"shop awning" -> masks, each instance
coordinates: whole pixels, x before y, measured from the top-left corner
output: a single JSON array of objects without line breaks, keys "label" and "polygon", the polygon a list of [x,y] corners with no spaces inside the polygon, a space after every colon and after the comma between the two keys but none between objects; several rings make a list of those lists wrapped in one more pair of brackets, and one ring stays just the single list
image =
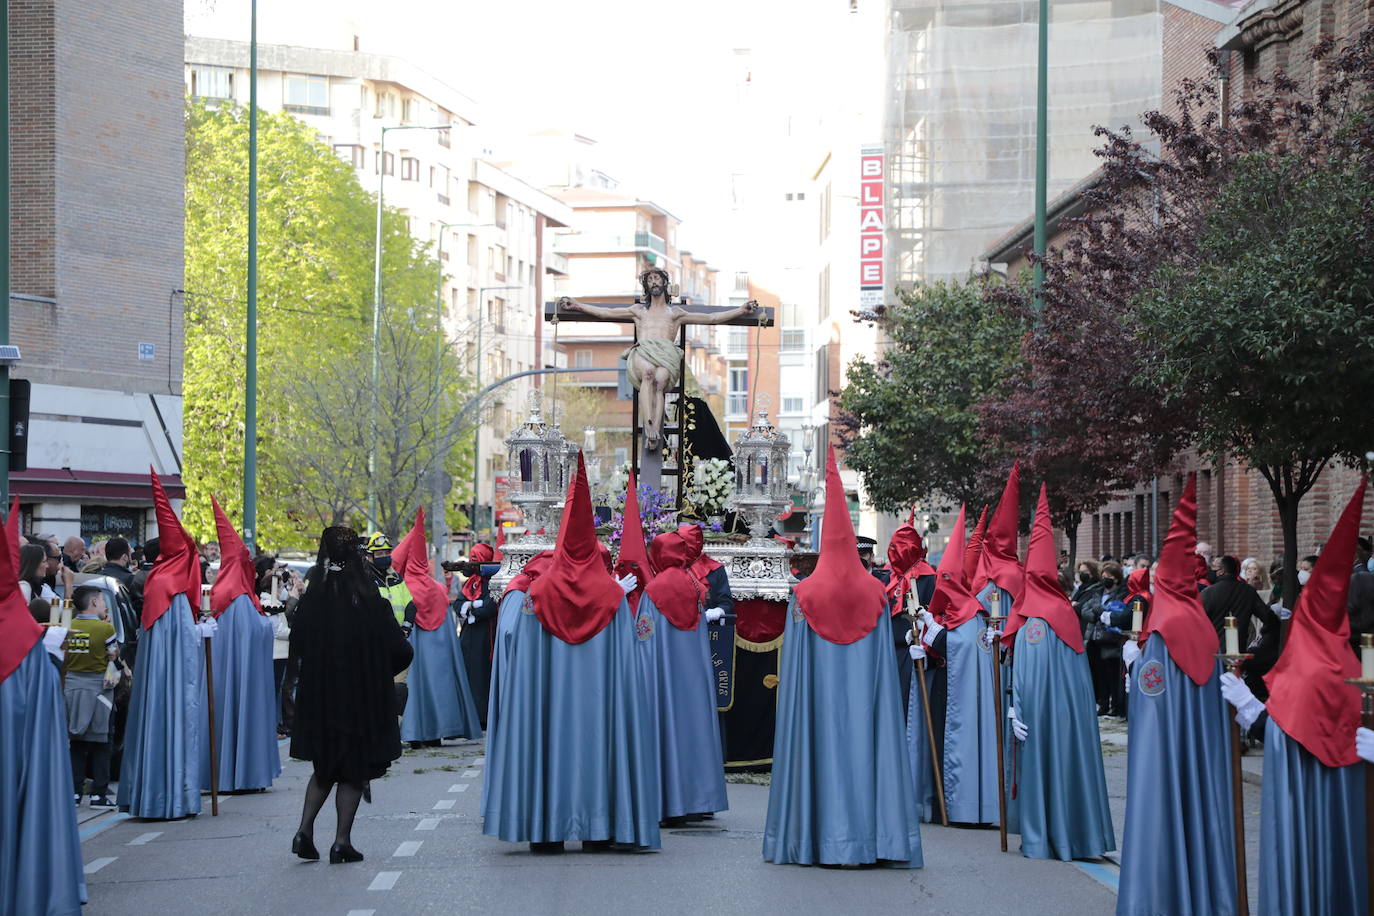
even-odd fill
[{"label": "shop awning", "polygon": [[[153,495],[149,476],[145,473],[126,473],[43,468],[31,468],[10,474],[10,491],[25,501],[45,498],[64,499],[78,499],[91,502],[113,500],[152,503]],[[185,499],[185,486],[179,474],[160,475],[160,479],[170,498]]]}]

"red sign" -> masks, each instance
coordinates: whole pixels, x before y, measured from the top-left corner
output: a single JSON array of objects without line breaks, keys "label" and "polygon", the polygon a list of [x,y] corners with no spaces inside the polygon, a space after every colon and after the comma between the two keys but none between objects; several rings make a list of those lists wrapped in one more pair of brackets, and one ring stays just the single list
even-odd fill
[{"label": "red sign", "polygon": [[885,159],[882,145],[861,148],[859,250],[860,308],[873,308],[883,304],[885,283],[884,273],[885,255]]}]

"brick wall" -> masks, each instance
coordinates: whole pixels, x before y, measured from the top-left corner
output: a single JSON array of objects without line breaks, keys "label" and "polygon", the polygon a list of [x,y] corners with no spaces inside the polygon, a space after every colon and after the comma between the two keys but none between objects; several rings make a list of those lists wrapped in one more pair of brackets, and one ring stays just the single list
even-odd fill
[{"label": "brick wall", "polygon": [[1162,89],[1161,110],[1168,115],[1176,115],[1178,111],[1173,92],[1184,79],[1204,79],[1208,77],[1207,54],[1214,46],[1219,24],[1214,20],[1165,2],[1162,17]]},{"label": "brick wall", "polygon": [[[57,300],[55,304],[15,301],[13,337],[25,356],[16,373],[39,382],[143,393],[181,393],[182,313],[184,190],[182,7],[180,0],[106,0],[98,4],[72,0],[19,0],[11,3],[12,103],[16,126],[14,154],[15,292]],[[139,343],[153,344],[153,360],[139,358]]]}]

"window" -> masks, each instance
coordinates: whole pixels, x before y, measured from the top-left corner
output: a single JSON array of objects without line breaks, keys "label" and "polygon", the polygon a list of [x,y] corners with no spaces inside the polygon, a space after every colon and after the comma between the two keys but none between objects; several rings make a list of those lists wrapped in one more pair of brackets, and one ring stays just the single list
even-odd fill
[{"label": "window", "polygon": [[438,202],[446,206],[450,203],[449,194],[450,170],[445,166],[439,166],[430,169],[430,179],[431,187],[435,189]]},{"label": "window", "polygon": [[[385,154],[384,167],[385,174],[389,176],[394,174],[395,158],[393,153],[389,152]],[[380,152],[374,152],[374,174],[378,169],[378,165],[381,158]]]},{"label": "window", "polygon": [[728,327],[727,331],[726,348],[728,355],[746,355],[748,351],[748,327]]},{"label": "window", "polygon": [[233,72],[230,68],[203,66],[192,66],[190,76],[191,84],[190,89],[192,96],[208,99],[232,99]]},{"label": "window", "polygon": [[815,399],[818,404],[829,399],[830,382],[829,375],[829,345],[821,345],[816,350],[815,362],[816,368],[816,384]]},{"label": "window", "polygon": [[589,349],[579,349],[574,351],[574,368],[590,368],[593,364],[593,351]]},{"label": "window", "polygon": [[341,160],[350,165],[355,169],[362,169],[365,165],[365,150],[363,146],[354,144],[337,144],[332,147]]},{"label": "window", "polygon": [[782,399],[781,413],[786,414],[801,414],[804,410],[804,398],[800,397],[784,396]]},{"label": "window", "polygon": [[804,351],[806,344],[806,330],[797,328],[783,328],[781,332],[780,350],[786,352],[793,352]]},{"label": "window", "polygon": [[819,315],[822,320],[828,319],[830,312],[830,268],[828,264],[821,272],[819,276],[819,288],[818,293]]},{"label": "window", "polygon": [[328,77],[298,74],[287,74],[284,79],[284,108],[288,111],[298,113],[324,115],[329,114],[328,99]]},{"label": "window", "polygon": [[747,414],[748,408],[748,369],[744,367],[733,367],[729,369],[726,409],[727,416],[734,416],[741,417]]},{"label": "window", "polygon": [[401,162],[401,179],[407,181],[418,181],[420,172],[420,164],[418,159],[411,157],[402,157]]},{"label": "window", "polygon": [[394,117],[396,110],[396,97],[394,93],[380,91],[376,93],[376,103],[374,112],[374,116],[378,118],[390,117]]},{"label": "window", "polygon": [[405,123],[412,123],[416,120],[416,116],[418,112],[418,105],[417,100],[411,98],[407,98],[402,101],[402,121]]}]

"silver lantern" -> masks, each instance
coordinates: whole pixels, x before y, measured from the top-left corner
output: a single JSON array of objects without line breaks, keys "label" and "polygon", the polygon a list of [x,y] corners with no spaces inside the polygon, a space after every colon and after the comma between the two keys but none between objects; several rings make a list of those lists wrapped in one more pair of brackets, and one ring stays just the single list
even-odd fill
[{"label": "silver lantern", "polygon": [[769,422],[766,404],[757,408],[753,424],[738,437],[734,445],[735,486],[732,508],[748,527],[751,543],[768,538],[773,521],[791,503],[791,488],[788,481],[788,456],[791,448],[788,438]]}]

